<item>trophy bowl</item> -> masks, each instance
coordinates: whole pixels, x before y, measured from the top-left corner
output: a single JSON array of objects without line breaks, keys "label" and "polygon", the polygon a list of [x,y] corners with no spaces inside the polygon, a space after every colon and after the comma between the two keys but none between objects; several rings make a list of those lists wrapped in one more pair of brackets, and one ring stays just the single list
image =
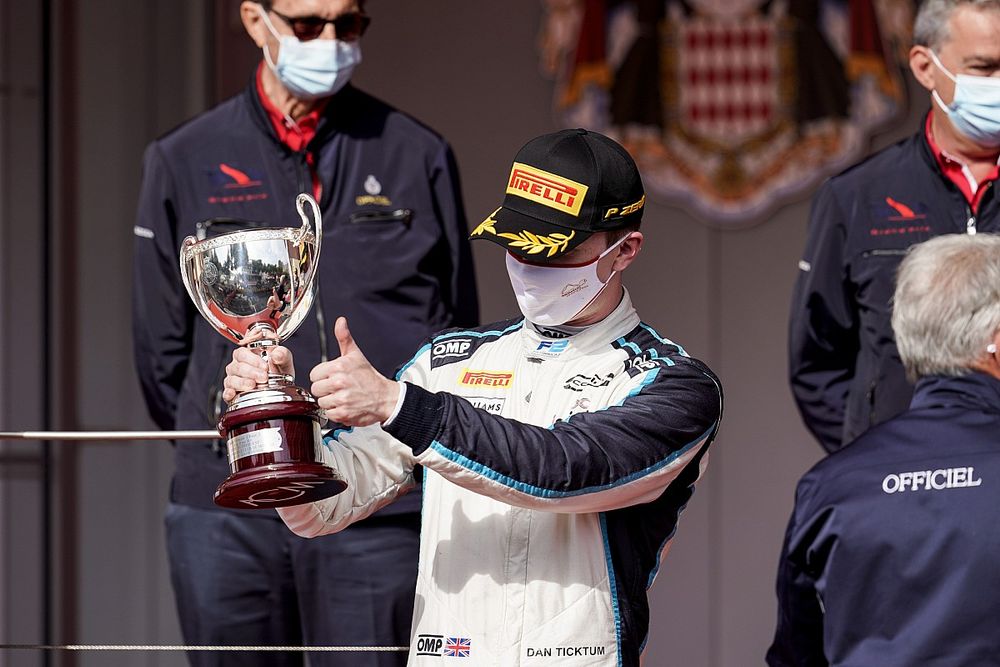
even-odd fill
[{"label": "trophy bowl", "polygon": [[[269,349],[289,337],[304,320],[315,296],[315,280],[322,240],[322,223],[318,205],[312,197],[302,193],[296,197],[296,208],[303,224],[300,228],[269,227],[240,230],[200,240],[190,235],[181,243],[180,266],[183,282],[199,313],[222,335],[238,345],[245,345],[266,359]],[[240,393],[219,420],[219,432],[226,441],[231,474],[219,485],[213,499],[217,505],[233,508],[273,508],[307,503],[341,493],[347,486],[341,475],[323,462],[321,427],[325,421],[322,409],[309,391],[295,385],[291,376],[269,372],[268,380],[254,389]],[[308,205],[312,219],[305,213]]]}]

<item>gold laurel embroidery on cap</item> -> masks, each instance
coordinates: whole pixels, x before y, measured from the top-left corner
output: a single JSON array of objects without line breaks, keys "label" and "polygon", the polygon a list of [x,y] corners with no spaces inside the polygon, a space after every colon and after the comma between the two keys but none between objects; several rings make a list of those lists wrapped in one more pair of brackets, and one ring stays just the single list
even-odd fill
[{"label": "gold laurel embroidery on cap", "polygon": [[498,207],[495,211],[488,216],[483,222],[479,224],[471,234],[471,236],[476,236],[481,235],[485,230],[492,234],[497,235],[495,228],[496,221],[494,217],[501,207]]},{"label": "gold laurel embroidery on cap", "polygon": [[567,249],[568,243],[575,235],[575,230],[568,235],[557,232],[547,236],[537,235],[523,229],[520,233],[501,233],[497,236],[509,239],[508,246],[525,249],[528,254],[538,254],[548,250],[546,256],[550,257],[559,252],[563,252]]}]

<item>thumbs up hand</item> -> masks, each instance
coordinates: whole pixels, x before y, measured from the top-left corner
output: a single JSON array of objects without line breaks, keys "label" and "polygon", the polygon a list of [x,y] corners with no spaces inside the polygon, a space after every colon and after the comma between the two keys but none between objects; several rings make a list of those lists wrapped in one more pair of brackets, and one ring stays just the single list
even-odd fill
[{"label": "thumbs up hand", "polygon": [[334,333],[340,347],[341,357],[318,365],[310,372],[311,390],[329,419],[347,426],[364,426],[383,422],[391,416],[400,391],[399,384],[382,376],[368,361],[352,337],[345,318],[339,317],[335,324]]}]

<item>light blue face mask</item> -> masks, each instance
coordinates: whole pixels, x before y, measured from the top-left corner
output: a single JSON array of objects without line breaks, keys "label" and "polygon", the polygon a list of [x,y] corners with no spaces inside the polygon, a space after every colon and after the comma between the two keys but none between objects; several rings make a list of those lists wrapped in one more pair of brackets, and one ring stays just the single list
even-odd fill
[{"label": "light blue face mask", "polygon": [[930,51],[932,59],[938,68],[955,82],[954,98],[950,105],[945,105],[936,90],[932,92],[932,97],[948,117],[952,124],[963,134],[981,146],[991,148],[1000,147],[1000,78],[962,74],[954,75],[944,67],[934,52]]},{"label": "light blue face mask", "polygon": [[355,68],[362,60],[359,41],[347,42],[335,39],[316,39],[304,42],[291,35],[279,35],[263,8],[258,7],[266,25],[279,43],[277,63],[273,62],[266,44],[263,49],[266,62],[287,90],[300,100],[313,100],[332,95],[341,89],[349,80]]}]

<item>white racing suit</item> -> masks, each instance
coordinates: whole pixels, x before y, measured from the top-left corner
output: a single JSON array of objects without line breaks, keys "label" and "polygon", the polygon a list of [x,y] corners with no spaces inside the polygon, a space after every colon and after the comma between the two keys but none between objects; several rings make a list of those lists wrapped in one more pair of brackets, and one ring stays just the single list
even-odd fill
[{"label": "white racing suit", "polygon": [[603,321],[567,338],[549,338],[521,319],[441,334],[422,347],[397,376],[407,384],[401,408],[387,426],[335,430],[326,441],[325,460],[344,475],[350,487],[342,494],[316,503],[278,510],[289,527],[303,537],[338,531],[394,500],[414,485],[414,466],[423,466],[423,500],[420,562],[409,659],[410,665],[444,665],[453,657],[471,658],[457,664],[606,666],[637,665],[647,638],[649,614],[647,591],[674,534],[680,514],[707,462],[706,451],[718,428],[722,408],[720,384],[708,368],[640,321],[626,293],[619,307]]}]

